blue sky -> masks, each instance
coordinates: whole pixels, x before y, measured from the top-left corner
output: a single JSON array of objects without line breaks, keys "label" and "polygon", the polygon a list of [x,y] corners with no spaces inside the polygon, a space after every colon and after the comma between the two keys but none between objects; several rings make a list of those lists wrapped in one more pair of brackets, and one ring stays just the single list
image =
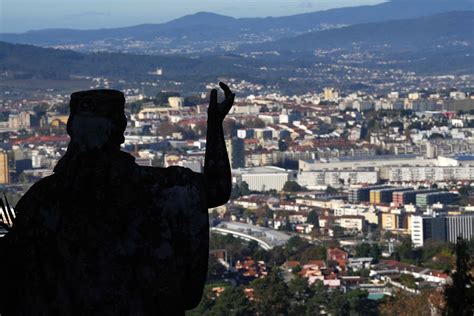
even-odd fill
[{"label": "blue sky", "polygon": [[249,17],[280,16],[322,10],[336,7],[353,6],[380,3],[384,0],[219,0],[84,0],[0,0],[0,32],[22,32],[30,30],[49,28],[64,28],[87,29],[126,26],[144,23],[158,23],[165,22],[184,15],[202,11],[214,12],[235,17]]}]

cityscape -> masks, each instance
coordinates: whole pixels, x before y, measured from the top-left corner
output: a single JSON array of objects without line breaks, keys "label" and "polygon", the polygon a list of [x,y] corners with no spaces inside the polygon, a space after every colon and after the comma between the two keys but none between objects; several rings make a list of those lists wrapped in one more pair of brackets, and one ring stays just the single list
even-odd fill
[{"label": "cityscape", "polygon": [[[232,175],[232,193],[229,203],[209,210],[210,246],[207,281],[201,303],[187,315],[472,315],[474,305],[474,2],[461,0],[456,5],[436,0],[438,11],[401,16],[397,19],[383,18],[383,8],[404,1],[391,1],[370,7],[379,8],[378,18],[328,22],[322,17],[310,28],[304,23],[284,28],[276,21],[265,30],[256,24],[262,21],[232,21],[242,28],[236,40],[226,39],[227,26],[215,41],[210,36],[175,32],[169,24],[157,24],[139,39],[129,31],[110,29],[78,34],[50,35],[47,30],[18,34],[0,33],[0,186],[3,197],[0,206],[0,236],[6,234],[15,217],[14,206],[35,182],[52,174],[54,166],[65,153],[70,139],[66,132],[70,93],[80,90],[108,88],[122,90],[126,97],[127,128],[121,149],[133,155],[137,165],[159,167],[182,166],[199,173],[204,169],[207,113],[210,92],[221,80],[236,94],[235,103],[223,124]],[[399,23],[411,28],[405,42],[397,37],[378,41],[376,34],[369,43],[355,38],[360,30],[399,27]],[[187,26],[201,25],[212,13],[200,13],[175,20]],[[442,20],[458,21],[450,32],[418,26]],[[461,296],[470,304],[452,306]],[[458,291],[461,273],[466,283]],[[416,0],[420,8],[427,4],[424,0]]]}]

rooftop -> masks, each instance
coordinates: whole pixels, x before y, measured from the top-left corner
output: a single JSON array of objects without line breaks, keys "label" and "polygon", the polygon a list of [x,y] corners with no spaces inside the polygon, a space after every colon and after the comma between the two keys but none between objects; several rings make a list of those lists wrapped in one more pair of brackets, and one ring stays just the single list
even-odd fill
[{"label": "rooftop", "polygon": [[273,166],[264,166],[260,167],[244,168],[233,169],[232,172],[234,174],[279,174],[277,173],[283,174],[287,174],[290,170],[285,169]]}]

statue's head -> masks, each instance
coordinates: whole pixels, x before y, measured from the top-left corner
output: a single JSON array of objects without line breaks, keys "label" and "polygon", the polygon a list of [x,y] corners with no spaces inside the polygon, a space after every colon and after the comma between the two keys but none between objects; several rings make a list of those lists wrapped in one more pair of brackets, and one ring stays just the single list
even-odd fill
[{"label": "statue's head", "polygon": [[67,132],[71,138],[71,142],[78,146],[82,150],[87,150],[96,148],[111,147],[117,148],[124,142],[124,138],[123,134],[126,128],[127,120],[124,111],[125,98],[122,92],[115,90],[101,89],[75,92],[71,95],[70,104],[70,115],[67,124]]}]

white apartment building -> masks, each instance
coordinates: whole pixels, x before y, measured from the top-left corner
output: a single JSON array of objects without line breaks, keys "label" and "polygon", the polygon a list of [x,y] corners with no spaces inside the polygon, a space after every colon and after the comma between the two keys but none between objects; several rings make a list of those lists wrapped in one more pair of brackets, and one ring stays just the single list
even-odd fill
[{"label": "white apartment building", "polygon": [[449,167],[433,166],[423,167],[390,167],[386,168],[385,173],[389,181],[398,182],[406,182],[411,181],[415,182],[422,181],[429,181],[438,182],[454,180],[474,180],[474,167],[467,166],[465,167]]},{"label": "white apartment building", "polygon": [[345,229],[352,230],[362,231],[365,227],[365,218],[362,216],[344,216],[337,218],[334,220],[335,224]]},{"label": "white apartment building", "polygon": [[249,185],[249,189],[253,191],[264,191],[273,190],[282,191],[284,184],[288,181],[295,181],[296,177],[296,171],[272,166],[263,166],[265,167],[244,168],[234,169],[232,170],[233,180],[234,183],[240,183],[245,182]]},{"label": "white apartment building", "polygon": [[329,159],[325,162],[314,160],[299,160],[299,170],[302,171],[331,170],[344,170],[373,168],[376,170],[383,167],[398,166],[411,166],[415,167],[424,166],[431,166],[436,165],[437,161],[436,159],[425,159],[421,157],[417,157],[412,155],[403,156],[387,155],[382,159],[378,156],[361,157]]},{"label": "white apartment building", "polygon": [[299,173],[298,178],[298,184],[309,189],[316,189],[323,186],[340,187],[351,184],[373,184],[377,183],[379,178],[377,172],[373,170],[349,170],[345,171],[339,170],[323,170],[319,171],[304,171]]},{"label": "white apartment building", "polygon": [[460,235],[463,239],[468,240],[474,238],[474,214],[467,213],[460,215],[451,215],[439,217],[435,217],[423,215],[412,215],[411,226],[411,237],[414,247],[421,247],[428,240],[445,241],[455,243]]}]

